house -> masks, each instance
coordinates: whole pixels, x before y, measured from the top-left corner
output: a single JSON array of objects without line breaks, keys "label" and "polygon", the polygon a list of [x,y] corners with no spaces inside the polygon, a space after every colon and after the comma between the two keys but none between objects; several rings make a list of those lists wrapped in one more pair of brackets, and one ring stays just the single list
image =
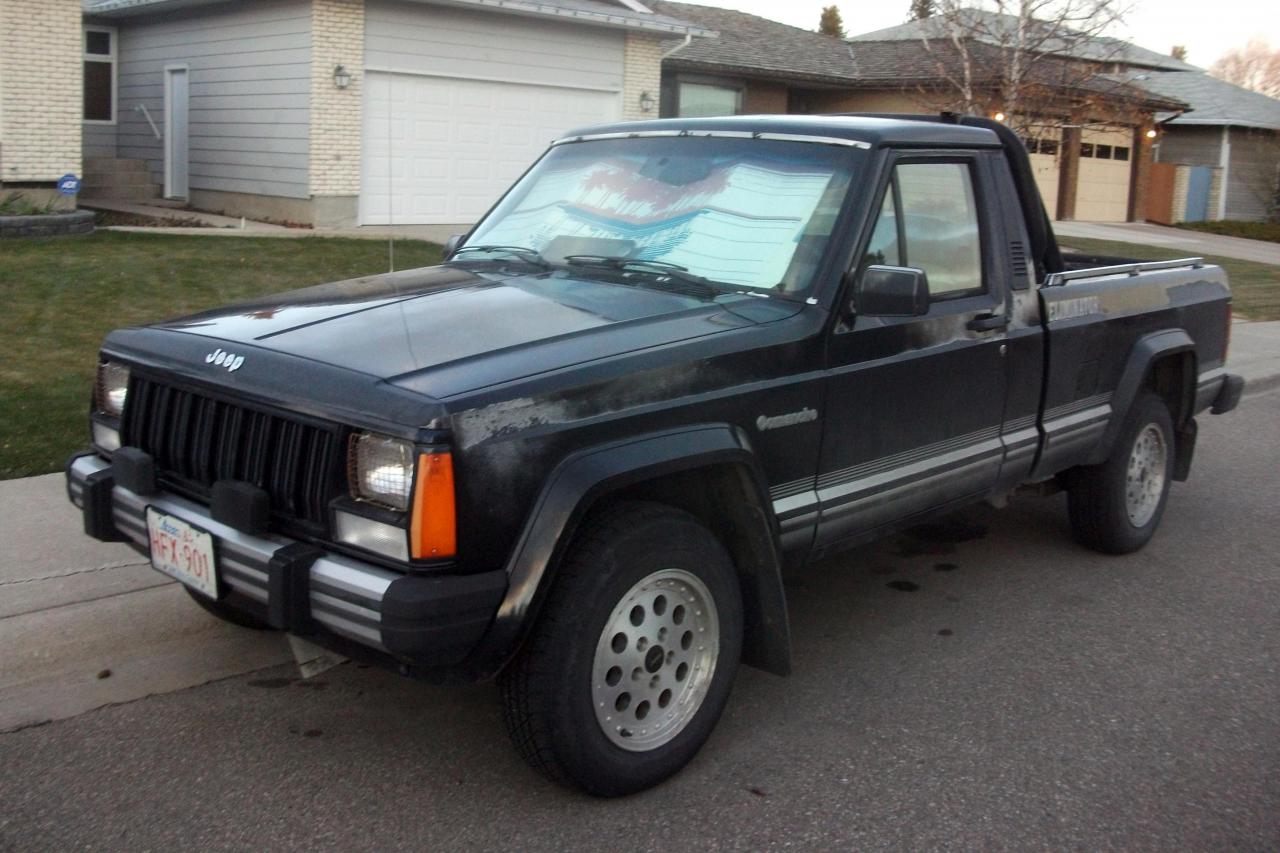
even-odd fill
[{"label": "house", "polygon": [[85,172],[84,197],[177,198],[205,210],[322,226],[474,222],[552,139],[575,126],[658,114],[661,40],[715,34],[654,11],[637,0],[85,0],[4,0],[0,161],[4,182],[48,185],[67,172]]},{"label": "house", "polygon": [[[959,61],[948,38],[939,38],[938,23],[913,22],[843,41],[736,11],[658,0],[650,4],[657,11],[718,32],[718,38],[667,43],[663,67],[663,110],[665,115],[694,115],[712,112],[860,112],[929,113],[966,107],[954,103],[954,90],[944,78],[944,68]],[[1031,116],[1023,128],[1046,206],[1056,218],[1113,221],[1141,218],[1145,207],[1145,188],[1157,113],[1184,109],[1183,102],[1101,74],[1114,71],[1195,68],[1117,40],[1101,40],[1087,49],[1085,57],[1050,56],[1036,66],[1048,93],[1039,105],[1044,114]],[[974,61],[978,108],[989,115],[1004,115],[994,80],[982,74],[997,65],[998,45],[976,41],[966,47]],[[989,31],[1008,24],[1004,17],[993,15],[986,22]],[[1083,61],[1090,64],[1083,72],[1073,67]]]},{"label": "house", "polygon": [[1280,203],[1280,101],[1239,87],[1197,71],[1148,73],[1133,78],[1134,84],[1188,104],[1192,110],[1162,117],[1162,132],[1156,147],[1156,179],[1170,183],[1168,192],[1151,198],[1162,206],[1148,208],[1148,218],[1159,222],[1198,221],[1220,219],[1261,221],[1277,214]]}]

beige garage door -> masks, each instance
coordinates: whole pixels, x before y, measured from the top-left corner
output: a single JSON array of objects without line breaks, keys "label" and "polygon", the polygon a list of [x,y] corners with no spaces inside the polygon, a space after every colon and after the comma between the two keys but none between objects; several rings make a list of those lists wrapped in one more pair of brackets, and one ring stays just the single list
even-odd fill
[{"label": "beige garage door", "polygon": [[1055,127],[1043,126],[1034,126],[1023,132],[1022,137],[1027,150],[1035,181],[1049,216],[1056,219],[1060,169],[1060,148],[1061,130]]},{"label": "beige garage door", "polygon": [[1075,219],[1079,221],[1123,221],[1127,219],[1132,159],[1132,132],[1126,129],[1084,129],[1082,139]]}]

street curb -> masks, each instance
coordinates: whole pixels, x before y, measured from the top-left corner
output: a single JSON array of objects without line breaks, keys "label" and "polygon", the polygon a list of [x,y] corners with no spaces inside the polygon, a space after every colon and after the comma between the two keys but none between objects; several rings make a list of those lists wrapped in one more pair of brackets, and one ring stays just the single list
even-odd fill
[{"label": "street curb", "polygon": [[1274,389],[1280,386],[1280,372],[1266,376],[1253,379],[1246,379],[1242,395],[1244,397],[1254,396]]}]

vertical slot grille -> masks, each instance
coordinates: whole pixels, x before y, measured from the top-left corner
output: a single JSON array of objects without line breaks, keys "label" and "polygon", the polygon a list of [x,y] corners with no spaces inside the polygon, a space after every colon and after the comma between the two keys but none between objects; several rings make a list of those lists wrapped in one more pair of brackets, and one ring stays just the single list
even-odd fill
[{"label": "vertical slot grille", "polygon": [[314,524],[325,524],[325,507],[330,494],[338,440],[334,431],[246,408],[135,376],[132,381],[122,426],[123,444],[141,449],[154,458],[158,473],[206,492],[219,479],[243,480],[264,489],[270,496],[273,512]]}]

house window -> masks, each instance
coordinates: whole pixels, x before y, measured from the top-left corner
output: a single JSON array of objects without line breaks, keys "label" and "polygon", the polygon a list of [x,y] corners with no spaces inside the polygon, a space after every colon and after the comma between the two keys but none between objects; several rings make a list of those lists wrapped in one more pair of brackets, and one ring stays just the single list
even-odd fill
[{"label": "house window", "polygon": [[1124,146],[1115,146],[1113,150],[1113,159],[1120,161],[1129,161],[1129,148]]},{"label": "house window", "polygon": [[684,117],[720,116],[741,114],[742,106],[742,91],[740,87],[718,84],[680,81],[678,92],[678,116]]},{"label": "house window", "polygon": [[1093,143],[1082,143],[1080,149],[1080,156],[1083,158],[1092,158],[1095,156]]},{"label": "house window", "polygon": [[1112,146],[1104,144],[1098,144],[1095,149],[1095,156],[1099,159],[1112,159]]},{"label": "house window", "polygon": [[92,123],[114,123],[116,119],[116,62],[117,34],[114,29],[102,27],[85,27],[84,33],[83,76],[83,120]]}]

